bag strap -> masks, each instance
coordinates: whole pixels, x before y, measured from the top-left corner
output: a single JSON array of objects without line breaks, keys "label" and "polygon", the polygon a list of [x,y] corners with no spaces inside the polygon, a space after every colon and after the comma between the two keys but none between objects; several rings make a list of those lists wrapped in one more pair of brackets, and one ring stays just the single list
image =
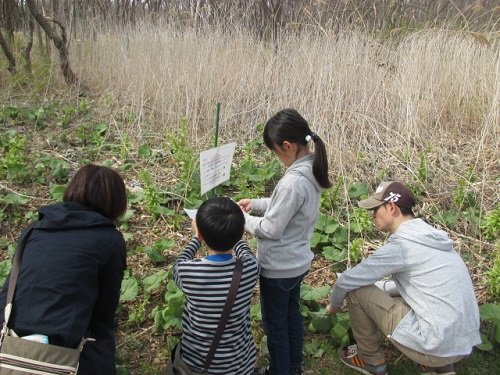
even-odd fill
[{"label": "bag strap", "polygon": [[11,315],[13,299],[17,282],[21,267],[22,254],[24,249],[25,244],[32,231],[34,224],[28,225],[28,227],[19,239],[18,241],[13,263],[10,274],[5,307],[4,316],[4,326],[2,330],[2,335],[6,334],[8,329],[8,323]]},{"label": "bag strap", "polygon": [[241,277],[243,266],[243,262],[238,257],[236,260],[235,267],[228,295],[223,311],[216,330],[210,349],[205,360],[203,369],[203,373],[207,373],[209,367],[212,361],[216,350],[223,333],[225,326],[230,314],[233,305],[236,298],[237,292]]}]

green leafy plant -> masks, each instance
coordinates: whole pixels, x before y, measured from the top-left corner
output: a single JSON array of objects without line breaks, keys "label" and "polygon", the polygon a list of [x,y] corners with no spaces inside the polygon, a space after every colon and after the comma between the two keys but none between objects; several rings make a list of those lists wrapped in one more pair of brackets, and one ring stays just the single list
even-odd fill
[{"label": "green leafy plant", "polygon": [[157,264],[165,262],[165,258],[163,254],[163,250],[169,249],[173,247],[176,242],[172,239],[164,238],[166,239],[160,239],[150,246],[141,246],[137,247],[136,251],[145,253],[153,264],[157,265]]},{"label": "green leafy plant", "polygon": [[35,126],[35,127],[39,127],[43,128],[46,127],[45,119],[46,120],[48,116],[48,114],[46,109],[44,105],[40,106],[40,107],[32,109],[28,111],[27,118],[33,122]]},{"label": "green leafy plant", "polygon": [[475,196],[469,189],[472,184],[476,181],[476,178],[473,169],[469,169],[466,173],[466,175],[459,179],[458,184],[453,196],[453,200],[456,208],[460,211],[470,207],[476,207],[476,201]]},{"label": "green leafy plant", "polygon": [[120,302],[133,301],[136,299],[139,294],[139,284],[136,278],[131,274],[130,270],[126,270],[122,281],[120,295]]},{"label": "green leafy plant", "polygon": [[151,175],[148,170],[143,170],[139,176],[144,187],[143,196],[146,209],[156,218],[162,215],[167,216],[171,216],[175,214],[174,211],[165,206],[167,200],[164,195],[160,192]]},{"label": "green leafy plant", "polygon": [[481,331],[482,344],[477,346],[480,350],[487,351],[492,350],[495,344],[500,344],[500,304],[491,303],[487,303],[480,306],[480,316],[483,321],[482,332]]},{"label": "green leafy plant", "polygon": [[11,106],[5,106],[7,107],[3,107],[0,111],[0,123],[11,124],[18,118],[19,113],[19,109],[15,107]]},{"label": "green leafy plant", "polygon": [[0,194],[0,219],[5,220],[15,220],[20,219],[22,211],[21,207],[29,202],[30,198],[19,194],[9,193],[4,195]]},{"label": "green leafy plant", "polygon": [[352,262],[356,263],[360,262],[364,255],[363,248],[364,241],[362,238],[359,238],[355,239],[350,242],[349,251],[349,255]]},{"label": "green leafy plant", "polygon": [[105,137],[108,130],[108,125],[104,123],[95,123],[90,124],[84,124],[79,126],[76,130],[76,135],[81,141],[85,146],[94,146],[100,148],[104,142]]},{"label": "green leafy plant", "polygon": [[[224,185],[234,187],[237,191],[236,199],[264,196],[274,187],[275,183],[281,175],[282,166],[278,159],[265,148],[261,135],[242,146],[240,150],[237,150],[236,156],[240,161],[237,166],[233,166],[230,181]],[[260,135],[263,130],[263,124],[258,124],[257,128]]]},{"label": "green leafy plant", "polygon": [[[12,263],[11,259],[5,259],[1,261],[0,262],[0,285],[3,285],[11,269]],[[9,254],[13,251],[15,251],[13,249],[15,245],[13,244],[9,244],[9,243],[6,239],[2,238],[1,240],[0,238],[0,250],[4,251],[7,250]]]},{"label": "green leafy plant", "polygon": [[500,300],[500,242],[497,242],[496,247],[496,255],[493,260],[491,268],[486,272],[488,283],[488,291],[491,296],[495,299]]},{"label": "green leafy plant", "polygon": [[368,193],[368,185],[364,183],[353,183],[355,184],[351,184],[348,188],[348,194],[350,198],[359,200],[362,196],[366,196]]},{"label": "green leafy plant", "polygon": [[309,320],[309,330],[312,332],[329,333],[338,347],[346,346],[349,342],[349,336],[348,331],[350,327],[350,323],[348,314],[344,313],[328,315],[326,312],[325,308],[318,303],[318,301],[326,298],[331,290],[330,286],[317,287],[313,287],[307,284],[303,284],[301,288],[302,313],[303,317]]},{"label": "green leafy plant", "polygon": [[190,202],[193,207],[197,207],[201,203],[200,190],[200,179],[198,158],[198,154],[189,141],[188,134],[188,122],[187,118],[182,118],[177,131],[167,134],[168,145],[174,162],[178,168],[180,176],[175,188],[176,193]]},{"label": "green leafy plant", "polygon": [[0,134],[0,150],[4,156],[0,160],[0,177],[8,179],[13,182],[21,183],[26,182],[30,179],[31,175],[30,165],[27,158],[26,147],[26,137],[18,132],[11,130],[4,133]]},{"label": "green leafy plant", "polygon": [[341,194],[345,179],[343,176],[338,176],[337,180],[331,188],[324,191],[321,196],[321,207],[322,211],[330,212],[332,210],[337,208],[341,203]]},{"label": "green leafy plant", "polygon": [[181,290],[177,286],[173,280],[169,280],[167,284],[167,289],[164,298],[165,305],[162,304],[155,307],[152,312],[152,316],[155,324],[155,330],[158,332],[171,328],[180,329],[182,324],[182,315],[185,301],[185,297]]},{"label": "green leafy plant", "polygon": [[372,231],[373,227],[372,220],[372,216],[370,211],[358,207],[354,207],[350,216],[349,225],[349,229],[355,233],[359,234],[363,233],[368,234]]},{"label": "green leafy plant", "polygon": [[49,183],[59,183],[67,181],[69,175],[70,169],[70,165],[67,161],[51,157],[45,154],[41,154],[34,166],[34,171],[37,178],[37,182],[44,184]]},{"label": "green leafy plant", "polygon": [[485,239],[492,241],[499,238],[500,230],[500,206],[494,209],[486,214],[483,219],[481,226],[482,234]]}]

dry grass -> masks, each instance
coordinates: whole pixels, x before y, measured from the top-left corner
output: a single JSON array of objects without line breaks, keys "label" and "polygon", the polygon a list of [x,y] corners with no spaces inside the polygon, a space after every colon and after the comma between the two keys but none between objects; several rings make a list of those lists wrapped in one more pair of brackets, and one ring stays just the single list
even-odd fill
[{"label": "dry grass", "polygon": [[[312,126],[328,143],[332,176],[343,175],[352,180],[368,180],[373,183],[383,176],[403,179],[420,185],[438,200],[450,195],[469,168],[473,170],[477,182],[469,187],[480,194],[484,209],[490,209],[498,202],[499,146],[500,65],[498,35],[434,30],[417,31],[400,40],[377,39],[362,31],[352,31],[335,34],[282,35],[279,43],[272,45],[259,41],[244,32],[227,34],[214,30],[197,35],[191,31],[181,32],[143,24],[139,29],[101,34],[94,38],[73,43],[73,62],[80,77],[104,95],[117,99],[141,114],[130,128],[122,130],[138,140],[153,131],[159,138],[176,127],[181,117],[188,117],[193,140],[200,149],[206,148],[213,129],[216,102],[222,102],[221,137],[225,142],[234,139],[242,143],[258,135],[255,126],[283,107],[295,107],[308,119]],[[417,173],[417,166],[423,154],[429,165],[426,176]]]}]

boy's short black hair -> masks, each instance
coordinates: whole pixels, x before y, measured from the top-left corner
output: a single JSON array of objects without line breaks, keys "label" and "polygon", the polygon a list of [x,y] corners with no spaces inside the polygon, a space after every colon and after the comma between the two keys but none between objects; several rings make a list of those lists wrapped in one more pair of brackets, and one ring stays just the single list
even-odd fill
[{"label": "boy's short black hair", "polygon": [[244,227],[245,221],[243,213],[240,207],[233,201],[226,197],[215,197],[203,202],[196,214],[196,224],[200,233],[208,247],[216,251],[227,251],[233,248],[236,243],[242,238],[244,231]]}]

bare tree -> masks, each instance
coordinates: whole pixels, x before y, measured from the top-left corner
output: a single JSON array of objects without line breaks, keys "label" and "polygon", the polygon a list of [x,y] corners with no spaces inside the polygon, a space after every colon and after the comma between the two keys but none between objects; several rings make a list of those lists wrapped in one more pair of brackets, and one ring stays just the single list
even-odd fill
[{"label": "bare tree", "polygon": [[16,72],[16,61],[12,52],[10,48],[1,31],[0,29],[0,44],[5,55],[9,63],[8,68],[8,70],[13,74],[17,73]]},{"label": "bare tree", "polygon": [[[54,18],[45,17],[39,12],[34,0],[25,0],[31,13],[37,22],[43,29],[48,37],[52,40],[59,53],[61,67],[66,83],[71,84],[77,84],[79,81],[77,77],[72,70],[70,65],[66,31],[62,23]],[[61,35],[59,35],[55,29],[51,26],[50,22],[55,23],[61,30]]]},{"label": "bare tree", "polygon": [[29,14],[25,14],[26,21],[28,30],[25,34],[24,43],[21,49],[21,55],[23,58],[23,68],[26,74],[30,75],[32,73],[31,64],[31,52],[33,43],[34,27],[34,23],[33,19]]}]

